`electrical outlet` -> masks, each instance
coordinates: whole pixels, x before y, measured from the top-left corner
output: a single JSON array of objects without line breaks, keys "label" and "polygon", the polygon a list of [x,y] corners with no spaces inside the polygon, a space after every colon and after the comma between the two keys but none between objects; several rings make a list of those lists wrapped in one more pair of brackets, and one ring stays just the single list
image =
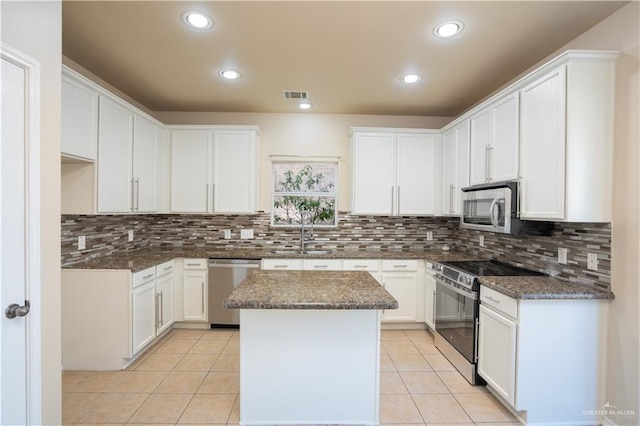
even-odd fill
[{"label": "electrical outlet", "polygon": [[254,233],[253,229],[241,229],[240,238],[243,239],[253,239],[254,237]]},{"label": "electrical outlet", "polygon": [[432,241],[433,239],[433,232],[431,231],[427,231],[426,236],[427,241]]},{"label": "electrical outlet", "polygon": [[485,245],[484,236],[479,236],[479,245],[482,247],[486,246]]},{"label": "electrical outlet", "polygon": [[588,260],[587,269],[592,270],[596,271],[598,268],[598,259],[597,254],[593,253],[588,253]]},{"label": "electrical outlet", "polygon": [[78,239],[78,250],[84,250],[86,247],[86,237],[84,236],[79,236]]},{"label": "electrical outlet", "polygon": [[128,241],[131,242],[134,240],[134,232],[133,230],[129,230],[128,233]]},{"label": "electrical outlet", "polygon": [[558,248],[558,263],[563,264],[567,264],[567,249],[565,248]]},{"label": "electrical outlet", "polygon": [[231,239],[231,230],[225,230],[223,231],[224,235],[224,239]]}]

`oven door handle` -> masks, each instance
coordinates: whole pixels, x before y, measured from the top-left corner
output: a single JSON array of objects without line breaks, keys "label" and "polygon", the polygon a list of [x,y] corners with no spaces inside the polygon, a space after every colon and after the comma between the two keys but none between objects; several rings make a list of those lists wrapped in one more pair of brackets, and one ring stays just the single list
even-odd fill
[{"label": "oven door handle", "polygon": [[475,292],[466,290],[452,285],[448,283],[440,278],[436,278],[436,284],[440,284],[453,291],[459,294],[469,298],[473,300],[477,300],[477,293]]}]

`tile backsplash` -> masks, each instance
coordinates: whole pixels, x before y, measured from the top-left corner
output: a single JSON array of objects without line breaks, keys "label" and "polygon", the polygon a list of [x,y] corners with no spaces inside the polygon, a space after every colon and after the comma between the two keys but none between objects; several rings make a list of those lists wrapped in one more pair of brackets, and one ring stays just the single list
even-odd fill
[{"label": "tile backsplash", "polygon": [[[485,257],[494,258],[514,265],[549,273],[563,279],[610,289],[611,224],[575,223],[557,223],[554,235],[546,237],[523,237],[460,229],[458,218],[400,216],[396,217],[364,216],[353,216],[345,212],[339,212],[337,227],[313,229],[314,238],[306,243],[307,248],[349,250],[403,250],[420,251],[437,248],[447,243],[457,250]],[[222,250],[227,249],[295,248],[299,246],[300,232],[297,228],[271,227],[269,212],[247,215],[191,215],[169,214],[135,215],[62,215],[62,265],[68,265],[96,257],[123,251],[130,251],[148,247]],[[587,270],[587,253],[598,254],[598,271]],[[566,266],[557,262],[558,247],[566,248],[568,253]],[[254,229],[254,239],[240,240],[240,229]],[[77,238],[80,234],[86,236],[86,250],[77,251]],[[128,230],[134,230],[134,242],[128,242]],[[232,239],[224,239],[223,230],[230,230]],[[478,238],[484,236],[484,247],[480,247]],[[427,240],[427,230],[433,233],[432,240]]]}]

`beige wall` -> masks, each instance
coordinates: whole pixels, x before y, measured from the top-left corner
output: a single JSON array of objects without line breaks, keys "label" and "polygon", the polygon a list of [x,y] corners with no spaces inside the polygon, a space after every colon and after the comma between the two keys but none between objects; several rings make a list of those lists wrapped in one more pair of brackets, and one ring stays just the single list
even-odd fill
[{"label": "beige wall", "polygon": [[209,113],[155,112],[154,116],[166,124],[198,124],[259,125],[261,130],[259,165],[259,210],[270,211],[271,195],[271,161],[271,155],[279,155],[332,156],[341,157],[339,161],[338,209],[342,211],[350,209],[350,178],[351,172],[350,137],[349,132],[351,127],[391,127],[439,129],[452,120],[447,117],[382,116],[364,115],[340,115],[301,113],[284,114],[262,113]]},{"label": "beige wall", "polygon": [[41,369],[42,373],[42,421],[46,424],[61,424],[61,388],[60,261],[60,132],[61,40],[61,5],[60,1],[31,2],[27,1],[17,2],[2,1],[0,5],[1,9],[1,37],[3,42],[39,61],[41,65],[41,152],[41,241],[42,359]]},{"label": "beige wall", "polygon": [[616,297],[611,303],[608,330],[606,383],[605,399],[619,409],[635,411],[635,416],[617,417],[612,419],[618,424],[638,425],[640,418],[639,337],[640,319],[640,192],[639,107],[640,3],[633,2],[576,39],[563,48],[609,50],[616,50],[621,52],[616,64],[616,88],[614,154],[614,187],[612,196],[613,208],[612,239],[612,288]]}]

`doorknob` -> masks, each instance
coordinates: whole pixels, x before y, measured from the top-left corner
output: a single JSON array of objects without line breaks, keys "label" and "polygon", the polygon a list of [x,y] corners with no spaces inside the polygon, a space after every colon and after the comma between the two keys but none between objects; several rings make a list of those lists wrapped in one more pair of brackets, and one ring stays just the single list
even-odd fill
[{"label": "doorknob", "polygon": [[15,316],[24,317],[29,313],[30,309],[30,302],[25,300],[25,305],[21,306],[15,303],[8,306],[5,310],[5,316],[10,319],[17,317]]}]

